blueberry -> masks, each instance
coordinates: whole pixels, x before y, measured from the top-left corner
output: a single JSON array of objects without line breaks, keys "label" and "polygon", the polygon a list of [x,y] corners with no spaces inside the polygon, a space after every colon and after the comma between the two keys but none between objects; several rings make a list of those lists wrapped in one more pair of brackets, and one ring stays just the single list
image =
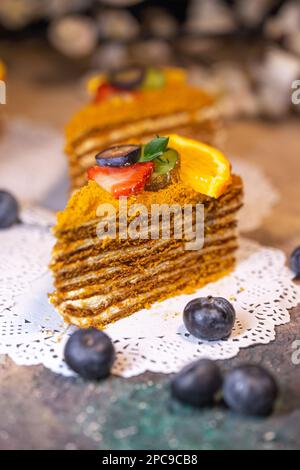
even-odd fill
[{"label": "blueberry", "polygon": [[0,228],[7,228],[15,224],[18,220],[18,204],[16,200],[9,192],[1,190],[0,193]]},{"label": "blueberry", "polygon": [[121,145],[114,146],[104,150],[97,154],[95,158],[98,166],[103,167],[123,167],[132,165],[138,162],[139,158],[141,154],[141,145],[125,144]]},{"label": "blueberry", "polygon": [[231,303],[224,299],[225,298],[209,296],[205,298],[198,298],[193,300],[186,305],[183,315],[183,321],[186,328],[190,334],[198,338],[211,341],[225,339],[229,337],[235,322],[235,311]]},{"label": "blueberry", "polygon": [[122,90],[133,90],[139,87],[142,83],[145,77],[145,68],[139,65],[133,66],[132,66],[113,72],[109,77],[109,81],[111,85]]},{"label": "blueberry", "polygon": [[271,374],[261,366],[249,364],[238,367],[229,372],[225,378],[223,388],[224,402],[233,410],[242,414],[257,416],[267,416],[272,412],[274,404],[278,394],[278,388],[276,382]]},{"label": "blueberry", "polygon": [[220,389],[222,385],[222,379],[220,371],[217,365],[213,361],[206,359],[201,359],[190,364],[182,369],[174,378],[171,383],[171,392],[174,397],[181,401],[197,407],[202,407],[213,403],[215,395]]},{"label": "blueberry", "polygon": [[293,251],[290,257],[290,265],[291,269],[295,274],[297,278],[300,278],[300,246]]},{"label": "blueberry", "polygon": [[102,379],[108,376],[115,358],[115,351],[111,339],[103,332],[93,328],[82,330],[78,330],[72,334],[66,344],[64,352],[65,360],[68,366],[84,378],[95,380]]}]

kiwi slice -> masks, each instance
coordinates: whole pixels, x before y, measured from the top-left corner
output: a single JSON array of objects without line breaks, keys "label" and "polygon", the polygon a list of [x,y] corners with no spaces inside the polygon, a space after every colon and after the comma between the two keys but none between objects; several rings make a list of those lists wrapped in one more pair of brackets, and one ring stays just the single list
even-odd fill
[{"label": "kiwi slice", "polygon": [[149,67],[146,72],[142,85],[143,90],[152,90],[159,89],[164,87],[166,81],[164,72],[161,70],[153,67]]},{"label": "kiwi slice", "polygon": [[154,170],[149,181],[146,186],[145,189],[149,191],[157,191],[166,187],[173,182],[178,180],[179,158],[178,152],[174,149],[169,148],[159,157],[154,160]]}]

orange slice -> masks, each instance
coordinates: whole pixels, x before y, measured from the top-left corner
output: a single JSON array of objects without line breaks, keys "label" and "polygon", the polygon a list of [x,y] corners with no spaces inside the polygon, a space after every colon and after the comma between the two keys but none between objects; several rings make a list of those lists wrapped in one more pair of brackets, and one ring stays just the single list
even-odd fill
[{"label": "orange slice", "polygon": [[90,77],[86,83],[86,88],[89,94],[93,96],[97,91],[100,85],[101,85],[107,81],[107,76],[104,74],[98,74],[98,75]]},{"label": "orange slice", "polygon": [[164,69],[165,78],[168,85],[175,85],[180,84],[178,85],[186,84],[187,82],[187,74],[185,70],[184,69],[173,67],[175,68],[168,68]]},{"label": "orange slice", "polygon": [[218,150],[201,142],[173,134],[169,136],[169,147],[176,149],[180,155],[180,177],[183,183],[191,187],[198,192],[211,197],[217,198],[224,192],[231,181],[231,167],[229,162],[225,156]]}]

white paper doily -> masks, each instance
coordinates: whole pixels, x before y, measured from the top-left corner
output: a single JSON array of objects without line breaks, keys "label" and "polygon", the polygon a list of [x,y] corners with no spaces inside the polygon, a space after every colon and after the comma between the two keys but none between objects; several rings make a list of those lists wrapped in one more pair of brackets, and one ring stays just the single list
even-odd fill
[{"label": "white paper doily", "polygon": [[[113,339],[117,352],[117,358],[113,372],[124,377],[134,376],[147,370],[166,373],[175,372],[188,362],[201,357],[208,357],[214,359],[223,359],[235,356],[241,348],[260,343],[268,343],[275,339],[275,327],[290,320],[288,309],[297,305],[300,300],[300,289],[292,281],[292,273],[285,266],[285,257],[281,251],[261,246],[242,238],[237,267],[232,274],[214,283],[208,285],[192,295],[182,295],[154,305],[150,310],[143,310],[108,327],[106,331]],[[63,360],[63,348],[66,340],[75,328],[66,326],[48,301],[47,294],[52,289],[51,276],[47,268],[53,243],[53,239],[47,227],[49,220],[35,209],[24,212],[22,218],[27,223],[0,232],[0,252],[2,280],[0,288],[0,353],[6,353],[18,364],[28,365],[35,364],[43,364],[51,370],[67,375],[72,375]],[[182,311],[188,301],[198,296],[209,295],[222,295],[234,304],[237,314],[237,319],[234,331],[229,340],[210,343],[196,340],[187,333],[182,324]]]},{"label": "white paper doily", "polygon": [[[43,205],[53,209],[60,209],[64,207],[67,196],[68,183],[67,178],[67,168],[66,158],[63,154],[63,136],[59,132],[49,127],[40,125],[24,119],[19,118],[8,122],[5,136],[0,141],[0,188],[10,190],[21,200],[32,203]],[[264,218],[271,210],[278,199],[277,191],[259,167],[236,157],[230,158],[234,171],[242,176],[245,188],[245,207],[240,211],[239,222],[240,231],[244,232],[256,229],[262,222]]]}]

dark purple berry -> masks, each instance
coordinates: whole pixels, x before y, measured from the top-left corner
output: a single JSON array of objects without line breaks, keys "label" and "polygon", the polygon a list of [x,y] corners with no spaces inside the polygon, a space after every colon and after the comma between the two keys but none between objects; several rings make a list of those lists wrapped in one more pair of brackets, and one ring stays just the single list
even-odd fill
[{"label": "dark purple berry", "polygon": [[290,265],[291,269],[295,274],[297,278],[300,278],[300,246],[293,251],[290,257]]},{"label": "dark purple berry", "polygon": [[137,163],[141,154],[141,145],[129,145],[120,145],[108,148],[102,151],[95,156],[98,166],[103,167],[120,167],[129,166]]},{"label": "dark purple berry", "polygon": [[267,416],[272,412],[278,393],[278,388],[276,382],[271,374],[261,366],[249,364],[238,367],[229,372],[225,378],[223,388],[224,402],[233,410],[242,414],[257,416]]},{"label": "dark purple berry", "polygon": [[15,198],[7,191],[1,190],[0,193],[0,229],[7,228],[18,222],[18,215],[19,209],[18,204]]},{"label": "dark purple berry", "polygon": [[188,303],[184,309],[183,318],[184,325],[190,334],[200,339],[212,341],[215,340],[227,339],[230,335],[235,322],[235,311],[231,303],[225,299],[220,297],[214,297],[211,296],[203,298],[197,298]]},{"label": "dark purple berry", "polygon": [[220,371],[217,365],[213,361],[206,359],[201,359],[186,366],[174,377],[171,383],[171,392],[174,397],[183,402],[198,407],[202,407],[213,403],[216,394],[220,389],[222,385],[222,379]]},{"label": "dark purple berry", "polygon": [[64,352],[65,360],[68,366],[84,378],[94,380],[102,379],[108,376],[109,374],[115,358],[115,351],[111,339],[103,332],[93,328],[82,330],[78,330],[72,334],[66,344]]},{"label": "dark purple berry", "polygon": [[109,83],[113,86],[122,90],[133,90],[137,88],[142,84],[145,77],[145,68],[141,66],[131,66],[112,73],[109,78]]}]

